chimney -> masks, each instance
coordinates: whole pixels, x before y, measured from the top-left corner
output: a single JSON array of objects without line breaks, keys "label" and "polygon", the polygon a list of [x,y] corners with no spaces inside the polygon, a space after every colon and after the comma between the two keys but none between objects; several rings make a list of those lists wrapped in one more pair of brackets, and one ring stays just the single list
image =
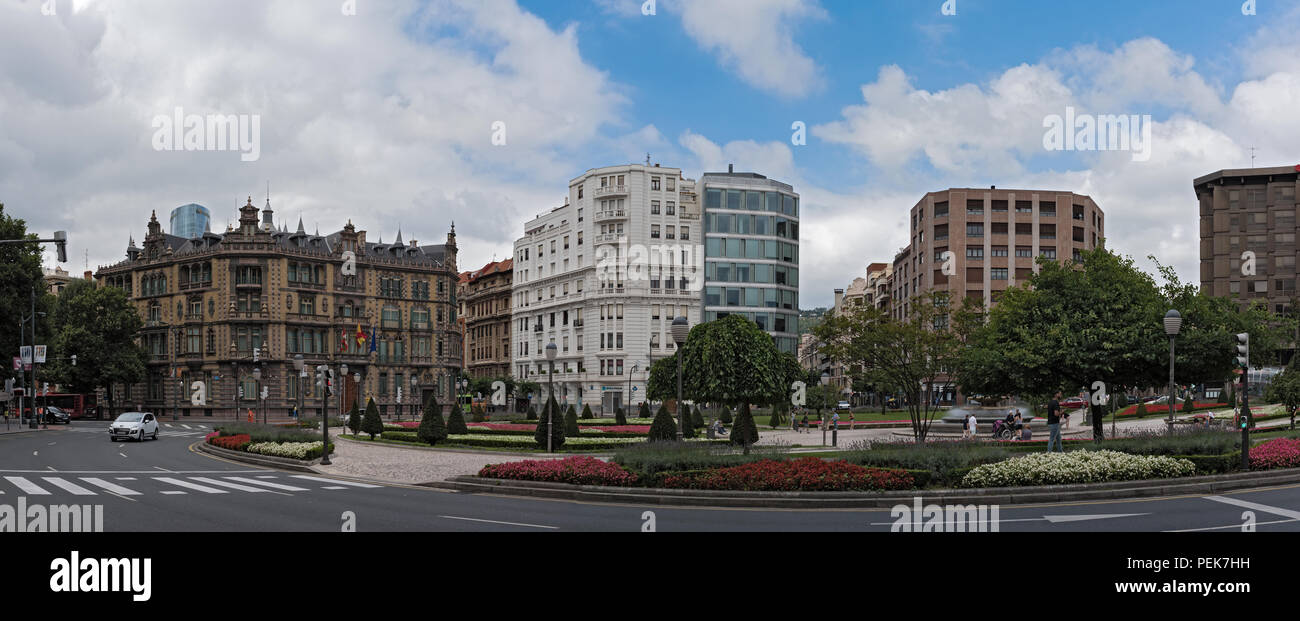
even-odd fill
[{"label": "chimney", "polygon": [[409,243],[409,247],[413,249],[418,248],[418,241],[414,239],[411,239]]},{"label": "chimney", "polygon": [[734,164],[729,164],[728,167],[728,172],[729,174],[734,173]]},{"label": "chimney", "polygon": [[93,275],[91,271],[87,270],[88,271],[84,271],[83,276],[84,280],[90,281],[93,280]]},{"label": "chimney", "polygon": [[833,308],[838,309],[841,305],[843,299],[844,289],[834,289],[834,304]]}]

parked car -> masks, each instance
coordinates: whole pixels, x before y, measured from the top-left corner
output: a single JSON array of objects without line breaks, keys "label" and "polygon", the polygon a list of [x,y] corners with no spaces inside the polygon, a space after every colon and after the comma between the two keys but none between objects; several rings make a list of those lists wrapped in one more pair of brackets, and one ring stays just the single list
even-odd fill
[{"label": "parked car", "polygon": [[1062,409],[1069,410],[1080,409],[1088,406],[1088,402],[1084,398],[1078,397],[1072,397],[1062,400],[1060,403]]},{"label": "parked car", "polygon": [[839,401],[835,409],[840,412],[851,412],[851,406],[848,401]]},{"label": "parked car", "polygon": [[116,442],[119,438],[124,439],[134,438],[138,441],[142,441],[147,437],[156,440],[158,436],[159,426],[153,414],[141,412],[128,412],[119,416],[109,427],[111,441]]},{"label": "parked car", "polygon": [[71,424],[71,417],[69,413],[55,406],[46,406],[46,414],[48,421],[52,423],[67,424]]}]

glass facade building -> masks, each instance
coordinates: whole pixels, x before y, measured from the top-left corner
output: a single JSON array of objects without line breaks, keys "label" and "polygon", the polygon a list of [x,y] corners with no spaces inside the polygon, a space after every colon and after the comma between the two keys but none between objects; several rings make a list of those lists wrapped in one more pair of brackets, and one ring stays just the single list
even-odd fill
[{"label": "glass facade building", "polygon": [[188,204],[172,210],[170,216],[170,234],[181,238],[190,239],[201,237],[208,228],[210,220],[210,213],[207,208],[197,204]]},{"label": "glass facade building", "polygon": [[705,173],[700,185],[704,201],[703,213],[705,234],[705,279],[702,321],[706,322],[733,314],[740,314],[755,322],[772,336],[779,349],[795,354],[798,346],[799,226],[799,197],[790,185],[775,181],[757,173]]}]

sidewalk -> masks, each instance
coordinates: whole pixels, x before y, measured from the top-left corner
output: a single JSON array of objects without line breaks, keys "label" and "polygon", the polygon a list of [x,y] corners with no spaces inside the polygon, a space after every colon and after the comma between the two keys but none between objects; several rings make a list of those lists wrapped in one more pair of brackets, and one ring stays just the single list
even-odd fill
[{"label": "sidewalk", "polygon": [[525,455],[510,453],[499,453],[428,450],[345,439],[330,433],[336,447],[329,466],[312,466],[315,470],[322,473],[408,484],[444,481],[454,476],[475,475],[486,465],[533,459],[560,459],[573,455]]},{"label": "sidewalk", "polygon": [[[21,425],[14,420],[12,418],[7,425],[0,423],[0,435],[16,434],[20,433],[46,431],[49,429],[42,429],[38,426],[36,429],[32,429],[25,423]],[[49,427],[52,429],[55,427]]]}]

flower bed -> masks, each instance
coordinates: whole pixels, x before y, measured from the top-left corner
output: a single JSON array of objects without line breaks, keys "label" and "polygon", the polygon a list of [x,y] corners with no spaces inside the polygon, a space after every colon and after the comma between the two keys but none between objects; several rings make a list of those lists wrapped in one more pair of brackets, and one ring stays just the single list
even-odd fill
[{"label": "flower bed", "polygon": [[1282,468],[1295,468],[1300,467],[1300,439],[1277,438],[1255,446],[1250,449],[1250,462],[1252,470],[1266,470]]},{"label": "flower bed", "polygon": [[307,460],[322,456],[322,441],[315,442],[287,443],[256,443],[248,445],[244,450],[250,453],[301,460]]},{"label": "flower bed", "polygon": [[488,478],[565,483],[578,485],[631,486],[637,482],[637,476],[617,465],[590,457],[571,457],[560,460],[538,460],[489,465],[481,469],[478,476]]},{"label": "flower bed", "polygon": [[1089,483],[1167,478],[1190,476],[1196,472],[1192,461],[1164,456],[1145,456],[1102,450],[1064,453],[1039,453],[975,467],[962,478],[962,487],[998,487]]},{"label": "flower bed", "polygon": [[246,434],[233,435],[229,436],[219,436],[214,433],[208,436],[209,443],[218,447],[230,450],[243,451],[245,447],[251,444],[251,436]]},{"label": "flower bed", "polygon": [[[1146,404],[1146,412],[1148,415],[1160,413],[1168,414],[1168,405],[1164,404],[1156,405]],[[1193,402],[1196,410],[1211,408],[1221,408],[1228,407],[1223,404],[1215,402]],[[1134,416],[1138,406],[1135,404],[1117,412],[1116,416],[1120,418]],[[1181,403],[1177,405],[1176,414],[1181,413],[1183,405]]]},{"label": "flower bed", "polygon": [[913,477],[905,471],[868,468],[840,461],[826,461],[813,457],[792,460],[766,460],[732,467],[692,472],[664,477],[662,485],[667,488],[713,490],[750,491],[873,491],[914,489],[915,485]]}]

